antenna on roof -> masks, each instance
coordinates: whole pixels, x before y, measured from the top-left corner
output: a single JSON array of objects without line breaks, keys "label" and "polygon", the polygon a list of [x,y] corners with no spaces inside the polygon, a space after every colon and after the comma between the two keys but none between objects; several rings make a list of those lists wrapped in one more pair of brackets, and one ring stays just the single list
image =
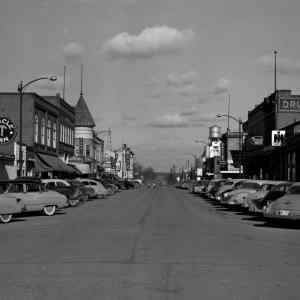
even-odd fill
[{"label": "antenna on roof", "polygon": [[63,98],[65,101],[65,88],[66,74],[66,66],[64,66],[63,81]]},{"label": "antenna on roof", "polygon": [[83,93],[83,64],[81,64],[81,83],[80,94],[82,97]]}]

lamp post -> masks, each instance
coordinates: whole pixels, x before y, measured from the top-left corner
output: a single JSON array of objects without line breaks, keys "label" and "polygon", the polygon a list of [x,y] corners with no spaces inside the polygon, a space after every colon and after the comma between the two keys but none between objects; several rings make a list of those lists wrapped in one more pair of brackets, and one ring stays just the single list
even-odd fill
[{"label": "lamp post", "polygon": [[242,161],[243,157],[242,153],[243,149],[243,142],[242,129],[242,125],[243,123],[241,118],[237,119],[237,118],[229,114],[217,114],[216,116],[217,118],[224,117],[230,118],[237,122],[239,125],[239,146],[240,150],[239,157],[239,172],[241,176],[242,170]]},{"label": "lamp post", "polygon": [[53,82],[57,80],[57,76],[43,76],[45,77],[40,77],[30,81],[25,84],[21,80],[19,84],[18,83],[18,88],[17,88],[19,96],[19,177],[23,176],[22,175],[23,154],[22,150],[23,138],[23,127],[22,129],[23,123],[22,117],[23,113],[22,111],[23,109],[23,95],[24,89],[33,83],[42,80],[48,80],[53,81]]}]

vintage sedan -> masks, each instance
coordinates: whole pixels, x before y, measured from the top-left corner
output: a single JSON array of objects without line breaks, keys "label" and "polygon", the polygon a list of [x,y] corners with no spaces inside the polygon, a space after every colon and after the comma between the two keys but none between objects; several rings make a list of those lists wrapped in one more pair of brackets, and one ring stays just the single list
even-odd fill
[{"label": "vintage sedan", "polygon": [[264,216],[268,218],[274,219],[295,220],[300,220],[300,181],[291,185],[285,195],[279,198],[268,205],[264,209]]},{"label": "vintage sedan", "polygon": [[225,192],[229,192],[234,190],[237,189],[242,182],[246,180],[242,179],[227,179],[227,181],[222,185],[219,188],[215,194],[215,199],[220,202]]},{"label": "vintage sedan", "polygon": [[254,198],[250,197],[248,200],[248,206],[249,212],[256,213],[263,213],[263,208],[284,195],[285,194],[292,183],[290,182],[280,182],[282,183],[275,184],[270,190],[265,193],[263,193],[260,195],[256,194]]},{"label": "vintage sedan", "polygon": [[23,201],[19,197],[8,191],[7,192],[7,187],[8,187],[10,183],[9,181],[3,182],[2,180],[1,184],[1,188],[2,188],[0,196],[0,222],[5,223],[9,223],[12,219],[13,215],[20,213],[25,210],[25,205]]},{"label": "vintage sedan", "polygon": [[102,184],[100,181],[95,180],[87,178],[78,178],[77,180],[83,184],[83,185],[92,189],[93,189],[94,193],[94,197],[102,197],[102,198],[108,195],[108,191],[106,189]]},{"label": "vintage sedan", "polygon": [[54,191],[47,191],[44,186],[41,180],[32,178],[18,178],[10,183],[6,192],[2,195],[3,197],[8,196],[20,200],[20,202],[24,204],[24,211],[29,212],[38,211],[42,211],[45,215],[50,216],[54,215],[57,208],[63,208],[68,205],[67,198],[63,195]]},{"label": "vintage sedan", "polygon": [[44,183],[47,190],[53,190],[66,196],[68,200],[69,207],[73,207],[78,205],[80,201],[85,201],[84,197],[85,197],[78,186],[72,185],[67,181],[62,179],[42,179],[43,184]]},{"label": "vintage sedan", "polygon": [[250,193],[244,198],[242,203],[241,204],[242,207],[248,210],[249,210],[249,205],[251,205],[251,202],[256,200],[264,198],[272,188],[282,182],[274,181],[265,181],[267,182],[263,182],[260,189],[253,193]]},{"label": "vintage sedan", "polygon": [[261,190],[263,185],[267,183],[266,181],[256,180],[247,180],[241,184],[240,188],[231,192],[225,193],[224,196],[223,203],[224,203],[231,206],[240,206],[246,200],[249,195],[249,194],[254,193]]}]

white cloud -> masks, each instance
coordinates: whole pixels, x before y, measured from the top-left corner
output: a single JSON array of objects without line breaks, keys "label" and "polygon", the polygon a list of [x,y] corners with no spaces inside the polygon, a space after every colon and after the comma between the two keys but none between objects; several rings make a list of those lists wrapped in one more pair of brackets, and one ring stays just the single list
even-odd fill
[{"label": "white cloud", "polygon": [[186,85],[178,89],[177,92],[181,95],[187,97],[194,97],[199,95],[200,93],[201,92],[199,88],[193,84],[189,84],[191,85]]},{"label": "white cloud", "polygon": [[68,59],[81,59],[84,53],[85,49],[82,44],[81,44],[77,42],[70,42],[64,46],[63,49],[64,56]]},{"label": "white cloud", "polygon": [[192,116],[198,113],[198,109],[195,107],[191,107],[191,108],[184,110],[179,114],[182,116]]},{"label": "white cloud", "polygon": [[187,85],[191,85],[196,79],[198,75],[197,72],[193,71],[188,72],[179,74],[169,74],[167,78],[167,83],[168,85],[178,87]]},{"label": "white cloud", "polygon": [[213,91],[213,94],[218,95],[225,93],[229,91],[229,88],[231,84],[231,81],[228,79],[224,78],[220,78],[217,83]]},{"label": "white cloud", "polygon": [[195,116],[197,117],[190,118],[191,123],[196,124],[202,124],[212,122],[216,122],[219,120],[216,118],[216,114],[212,113],[207,113],[209,114],[203,114]]},{"label": "white cloud", "polygon": [[177,113],[173,113],[169,114],[166,114],[159,117],[153,122],[149,124],[151,127],[166,128],[178,128],[187,127],[190,125],[189,124],[188,120],[184,117]]},{"label": "white cloud", "polygon": [[121,58],[150,58],[156,55],[167,54],[177,52],[183,48],[194,39],[195,33],[190,29],[181,31],[167,26],[158,26],[156,27],[146,28],[138,35],[132,35],[126,32],[117,35],[106,42],[103,47],[103,51],[112,59]]},{"label": "white cloud", "polygon": [[[300,75],[300,60],[291,60],[293,59],[277,57],[277,71],[279,74],[288,75]],[[258,58],[256,62],[264,71],[269,72],[274,72],[274,57],[271,55],[266,55]]]}]

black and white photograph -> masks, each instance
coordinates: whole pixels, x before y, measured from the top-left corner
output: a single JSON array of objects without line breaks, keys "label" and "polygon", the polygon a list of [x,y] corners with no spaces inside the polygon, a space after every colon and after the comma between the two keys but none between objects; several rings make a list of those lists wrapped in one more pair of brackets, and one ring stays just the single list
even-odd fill
[{"label": "black and white photograph", "polygon": [[300,263],[300,0],[0,0],[0,300],[290,300],[299,300]]}]

